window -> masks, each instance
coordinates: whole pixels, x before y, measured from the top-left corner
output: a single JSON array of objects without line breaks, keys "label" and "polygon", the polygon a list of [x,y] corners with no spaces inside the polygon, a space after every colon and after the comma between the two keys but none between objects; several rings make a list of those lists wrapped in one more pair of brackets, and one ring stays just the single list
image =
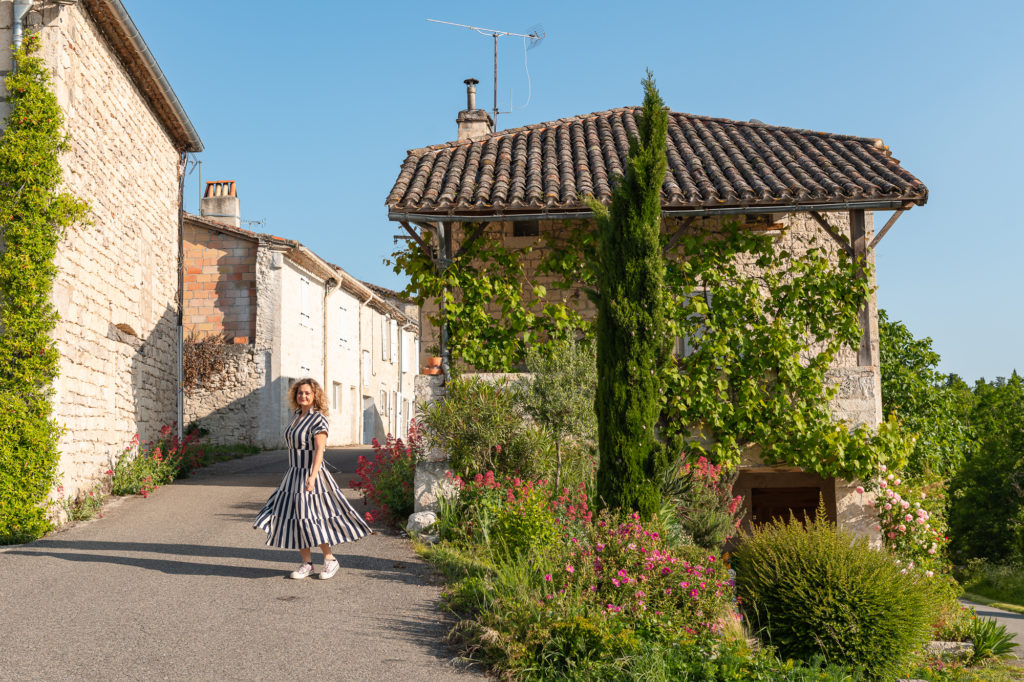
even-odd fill
[{"label": "window", "polygon": [[332,401],[332,409],[336,411],[340,411],[342,400],[342,385],[337,382],[333,382]]},{"label": "window", "polygon": [[368,386],[371,381],[371,368],[372,358],[370,350],[364,350],[362,353],[362,373],[363,375],[362,380],[364,386]]},{"label": "window", "polygon": [[380,394],[380,408],[382,417],[386,418],[389,413],[388,406],[388,393],[385,389],[381,389]]},{"label": "window", "polygon": [[391,398],[392,414],[391,412],[392,422],[392,432],[397,433],[399,428],[401,412],[400,411],[401,406],[398,400],[398,392],[393,390]]},{"label": "window", "polygon": [[412,335],[404,331],[401,333],[402,343],[402,360],[401,367],[402,373],[408,373],[414,362],[412,355]]},{"label": "window", "polygon": [[408,400],[403,400],[404,408],[404,413],[405,417],[404,430],[408,436],[411,417],[410,405]]},{"label": "window", "polygon": [[539,236],[539,220],[528,220],[526,221],[517,221],[513,223],[513,237],[532,237]]},{"label": "window", "polygon": [[401,430],[403,423],[402,419],[403,411],[403,405],[401,401],[397,400],[397,396],[395,403],[396,409],[396,433],[401,434]]},{"label": "window", "polygon": [[345,305],[339,305],[337,319],[337,334],[339,346],[344,349],[350,349],[351,347],[350,341],[348,337],[349,332],[346,326],[347,308]]},{"label": "window", "polygon": [[398,330],[397,321],[392,318],[389,322],[390,356],[390,362],[393,364],[397,362],[398,358]]},{"label": "window", "polygon": [[300,303],[299,322],[301,326],[311,327],[310,302],[310,281],[304,277],[300,277]]}]

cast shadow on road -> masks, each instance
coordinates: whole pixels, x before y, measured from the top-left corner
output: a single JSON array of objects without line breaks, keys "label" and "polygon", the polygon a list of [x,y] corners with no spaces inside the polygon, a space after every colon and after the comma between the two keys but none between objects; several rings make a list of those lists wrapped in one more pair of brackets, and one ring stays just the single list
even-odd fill
[{"label": "cast shadow on road", "polygon": [[[188,478],[177,480],[174,485],[222,486],[229,487],[253,487],[276,486],[288,468],[287,452],[283,451],[273,451],[217,463],[200,470]],[[344,489],[354,477],[360,454],[366,454],[365,450],[356,450],[328,449],[325,455],[326,468]]]},{"label": "cast shadow on road", "polygon": [[[270,548],[248,548],[158,543],[43,540],[24,549],[6,552],[4,556],[47,556],[67,561],[89,563],[104,563],[148,569],[174,575],[204,575],[243,578],[264,578],[284,575],[281,567],[270,568],[240,565],[238,561],[263,562],[293,566],[298,556],[295,551]],[[342,551],[334,552],[342,569],[366,572],[367,578],[412,584],[428,583],[429,570],[422,564],[359,554],[347,554]],[[228,560],[222,563],[184,561],[169,557],[195,557]],[[131,557],[124,554],[145,552],[166,555],[166,557]],[[94,552],[118,552],[118,554],[99,554]]]}]

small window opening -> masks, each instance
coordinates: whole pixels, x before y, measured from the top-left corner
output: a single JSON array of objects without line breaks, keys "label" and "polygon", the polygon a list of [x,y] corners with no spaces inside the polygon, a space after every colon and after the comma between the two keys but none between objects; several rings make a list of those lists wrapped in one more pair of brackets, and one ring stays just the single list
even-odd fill
[{"label": "small window opening", "polygon": [[528,220],[526,221],[518,221],[513,223],[513,237],[532,237],[539,236],[539,220]]}]

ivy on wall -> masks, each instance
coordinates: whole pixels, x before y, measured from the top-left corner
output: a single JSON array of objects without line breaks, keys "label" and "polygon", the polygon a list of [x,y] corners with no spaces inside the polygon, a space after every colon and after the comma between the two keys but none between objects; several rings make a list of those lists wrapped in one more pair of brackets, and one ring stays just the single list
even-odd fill
[{"label": "ivy on wall", "polygon": [[70,149],[70,140],[61,130],[64,118],[50,85],[50,75],[41,57],[35,56],[40,44],[38,36],[28,35],[15,54],[16,69],[5,78],[11,110],[0,140],[0,323],[0,543],[9,544],[34,539],[50,529],[45,502],[54,483],[59,457],[57,443],[62,430],[51,416],[52,385],[59,372],[59,354],[51,335],[59,317],[50,300],[57,269],[53,260],[64,229],[85,219],[89,205],[60,189],[62,178],[60,155]]}]

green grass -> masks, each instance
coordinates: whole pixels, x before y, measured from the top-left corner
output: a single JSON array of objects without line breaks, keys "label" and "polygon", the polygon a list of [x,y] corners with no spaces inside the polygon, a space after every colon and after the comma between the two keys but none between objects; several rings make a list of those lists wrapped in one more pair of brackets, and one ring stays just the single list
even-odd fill
[{"label": "green grass", "polygon": [[999,608],[1024,614],[1024,566],[1016,565],[998,565],[985,562],[978,562],[970,565],[962,583],[966,598]]}]

